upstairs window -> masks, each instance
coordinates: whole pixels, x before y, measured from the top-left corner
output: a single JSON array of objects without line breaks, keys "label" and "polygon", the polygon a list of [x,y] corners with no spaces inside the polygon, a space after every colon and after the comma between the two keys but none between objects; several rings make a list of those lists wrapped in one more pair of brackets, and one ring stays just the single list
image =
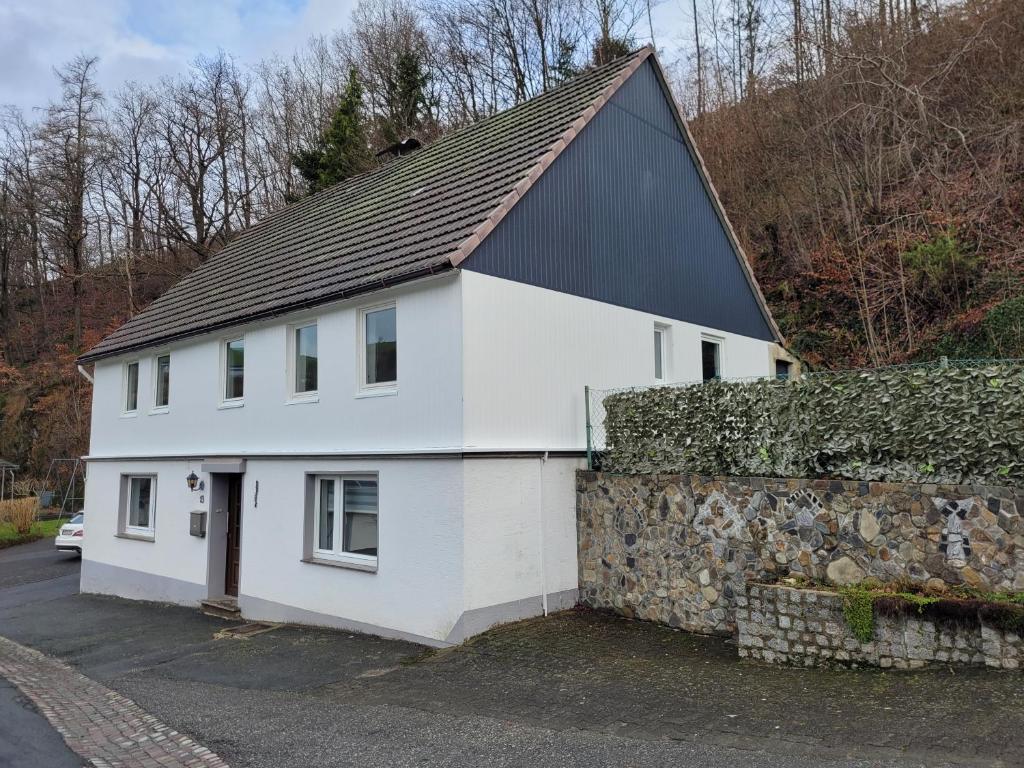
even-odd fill
[{"label": "upstairs window", "polygon": [[244,339],[241,338],[224,342],[224,389],[223,398],[225,402],[238,402],[244,397]]},{"label": "upstairs window", "polygon": [[293,395],[316,395],[318,386],[317,323],[307,325],[294,328],[292,344],[293,350]]},{"label": "upstairs window", "polygon": [[702,378],[704,382],[721,378],[721,348],[722,344],[720,340],[704,337],[701,341]]},{"label": "upstairs window", "polygon": [[127,364],[125,368],[124,413],[136,413],[138,408],[139,361],[134,361]]},{"label": "upstairs window", "polygon": [[154,408],[167,408],[169,404],[170,357],[168,354],[157,356],[155,363],[155,381]]},{"label": "upstairs window", "polygon": [[653,331],[654,349],[654,379],[656,383],[664,383],[667,379],[667,346],[668,328],[662,325],[656,324]]},{"label": "upstairs window", "polygon": [[397,384],[397,327],[396,308],[394,304],[360,311],[361,327],[362,364],[361,387],[369,389],[392,388]]}]

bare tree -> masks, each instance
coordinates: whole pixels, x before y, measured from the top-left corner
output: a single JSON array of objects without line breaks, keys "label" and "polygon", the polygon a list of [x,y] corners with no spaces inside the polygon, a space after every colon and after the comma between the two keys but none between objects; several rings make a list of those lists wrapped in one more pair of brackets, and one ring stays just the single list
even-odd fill
[{"label": "bare tree", "polygon": [[61,99],[50,107],[40,130],[41,177],[45,190],[42,196],[47,235],[53,245],[54,253],[53,265],[70,286],[73,313],[72,346],[76,349],[80,348],[82,337],[82,297],[88,259],[85,246],[88,234],[88,223],[85,215],[86,199],[100,157],[101,115],[102,96],[95,82],[96,57],[79,56],[55,72],[63,89]]}]

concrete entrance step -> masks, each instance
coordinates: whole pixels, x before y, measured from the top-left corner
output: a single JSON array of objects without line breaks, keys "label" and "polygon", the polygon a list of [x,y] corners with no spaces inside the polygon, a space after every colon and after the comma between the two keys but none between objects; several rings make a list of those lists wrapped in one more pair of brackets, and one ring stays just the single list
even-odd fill
[{"label": "concrete entrance step", "polygon": [[213,616],[228,620],[241,621],[242,619],[236,599],[231,597],[225,597],[223,598],[209,599],[201,601],[201,612],[207,615]]}]

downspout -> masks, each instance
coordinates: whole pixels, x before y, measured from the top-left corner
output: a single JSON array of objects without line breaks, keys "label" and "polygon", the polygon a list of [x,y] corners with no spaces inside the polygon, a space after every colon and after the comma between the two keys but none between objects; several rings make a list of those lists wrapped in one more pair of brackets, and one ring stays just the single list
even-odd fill
[{"label": "downspout", "polygon": [[77,369],[80,375],[86,379],[90,384],[94,384],[94,380],[93,376],[88,373],[82,364],[78,364]]},{"label": "downspout", "polygon": [[548,607],[548,597],[546,585],[546,569],[544,553],[545,548],[544,525],[545,520],[544,509],[544,494],[543,490],[544,474],[544,466],[548,458],[548,451],[546,450],[540,459],[539,468],[539,487],[538,491],[539,521],[538,531],[539,541],[539,557],[541,584],[542,608],[543,616],[547,617],[549,612]]}]

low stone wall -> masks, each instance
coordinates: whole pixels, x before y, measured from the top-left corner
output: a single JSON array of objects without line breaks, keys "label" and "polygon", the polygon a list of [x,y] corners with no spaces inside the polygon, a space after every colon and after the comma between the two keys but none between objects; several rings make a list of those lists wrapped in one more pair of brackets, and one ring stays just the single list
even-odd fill
[{"label": "low stone wall", "polygon": [[845,481],[746,478],[713,478],[688,475],[616,475],[583,471],[577,474],[577,511],[581,600],[588,605],[697,632],[731,634],[735,628],[735,609],[743,606],[747,581],[771,581],[774,575],[793,573],[838,584],[856,583],[871,575],[884,581],[905,577],[922,584],[932,579],[989,590],[1024,591],[1024,491],[1001,487],[898,484]]},{"label": "low stone wall", "polygon": [[862,643],[850,629],[844,617],[842,596],[831,592],[771,585],[751,584],[748,589],[747,605],[736,609],[739,656],[772,662],[814,666],[834,664],[875,666],[902,669],[922,667],[931,663],[983,666],[1007,669],[1019,669],[1024,658],[1024,642],[1018,634],[980,624],[974,625],[942,623],[911,614],[895,616],[876,615],[873,641]]}]

